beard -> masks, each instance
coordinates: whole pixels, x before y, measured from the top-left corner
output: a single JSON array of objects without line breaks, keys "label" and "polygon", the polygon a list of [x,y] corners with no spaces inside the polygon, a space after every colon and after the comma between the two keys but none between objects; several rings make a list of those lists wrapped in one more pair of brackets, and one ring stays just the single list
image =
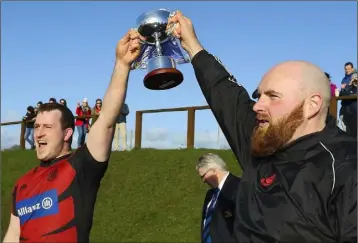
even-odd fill
[{"label": "beard", "polygon": [[258,123],[253,131],[251,138],[251,152],[253,156],[260,157],[268,156],[273,154],[279,149],[286,145],[290,140],[293,136],[298,127],[302,124],[304,120],[303,113],[303,108],[304,102],[295,107],[292,112],[277,121],[273,124],[269,123],[267,127],[260,127]]}]

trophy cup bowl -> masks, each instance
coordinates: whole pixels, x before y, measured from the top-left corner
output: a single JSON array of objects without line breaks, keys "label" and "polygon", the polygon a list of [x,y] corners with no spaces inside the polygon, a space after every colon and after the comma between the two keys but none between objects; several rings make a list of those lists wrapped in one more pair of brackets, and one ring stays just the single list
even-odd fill
[{"label": "trophy cup bowl", "polygon": [[160,9],[154,10],[141,14],[137,19],[138,33],[145,38],[144,44],[155,47],[155,55],[149,58],[146,65],[147,71],[143,81],[146,88],[153,90],[164,90],[173,88],[181,84],[184,78],[182,73],[177,69],[175,60],[171,57],[163,54],[168,51],[162,49],[164,45],[173,37],[166,30],[166,29],[171,12],[165,9]]}]

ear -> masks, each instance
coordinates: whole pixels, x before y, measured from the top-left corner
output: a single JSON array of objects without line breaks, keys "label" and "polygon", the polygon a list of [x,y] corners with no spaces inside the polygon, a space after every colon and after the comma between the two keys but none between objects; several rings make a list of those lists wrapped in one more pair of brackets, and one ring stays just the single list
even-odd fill
[{"label": "ear", "polygon": [[318,114],[322,107],[323,100],[321,95],[317,94],[313,94],[306,100],[306,104],[304,110],[304,115],[306,119],[310,119]]},{"label": "ear", "polygon": [[67,142],[69,141],[73,134],[73,130],[72,128],[68,128],[64,130],[64,141]]}]

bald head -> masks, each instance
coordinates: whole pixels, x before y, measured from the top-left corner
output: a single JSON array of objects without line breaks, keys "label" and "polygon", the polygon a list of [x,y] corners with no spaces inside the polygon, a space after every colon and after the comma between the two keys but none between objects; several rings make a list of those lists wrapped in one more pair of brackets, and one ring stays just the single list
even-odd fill
[{"label": "bald head", "polygon": [[279,64],[270,69],[264,77],[262,82],[269,81],[278,81],[282,85],[286,86],[285,89],[302,100],[306,99],[313,95],[317,95],[321,97],[322,101],[322,111],[329,107],[330,103],[331,96],[330,91],[330,84],[327,80],[325,73],[318,67],[309,62],[301,61],[288,61]]},{"label": "bald head", "polygon": [[258,122],[252,138],[252,144],[253,152],[257,154],[265,154],[265,148],[269,151],[274,151],[281,146],[307,134],[320,131],[325,127],[328,109],[330,102],[330,85],[325,73],[316,66],[310,63],[302,61],[288,61],[276,65],[265,74],[258,88],[259,98],[252,109],[256,112]]}]

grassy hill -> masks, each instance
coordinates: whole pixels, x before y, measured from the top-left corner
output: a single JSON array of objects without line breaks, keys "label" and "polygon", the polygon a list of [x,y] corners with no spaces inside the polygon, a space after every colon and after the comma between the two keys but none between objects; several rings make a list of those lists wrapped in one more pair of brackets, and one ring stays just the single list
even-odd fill
[{"label": "grassy hill", "polygon": [[[227,163],[232,173],[241,176],[241,171],[231,151],[203,150],[164,150],[145,149],[128,152],[113,152],[108,170],[102,182],[96,206],[91,238],[91,242],[200,242],[200,225],[201,209],[207,186],[201,182],[195,171],[196,159],[206,152],[214,152],[219,154]],[[3,238],[9,222],[11,202],[11,193],[15,180],[31,168],[38,165],[34,151],[4,151],[2,155],[2,169],[1,184],[2,196],[1,241]]]}]

